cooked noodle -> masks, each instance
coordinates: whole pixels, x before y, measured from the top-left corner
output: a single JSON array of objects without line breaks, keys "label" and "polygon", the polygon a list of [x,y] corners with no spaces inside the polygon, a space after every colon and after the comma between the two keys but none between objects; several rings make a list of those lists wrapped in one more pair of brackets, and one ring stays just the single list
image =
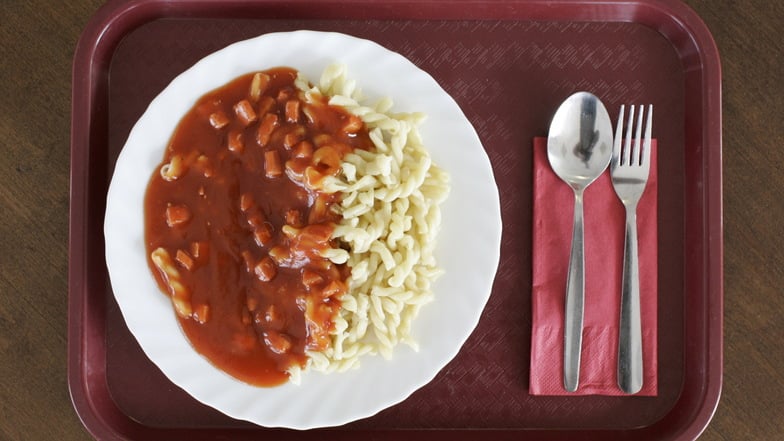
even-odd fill
[{"label": "cooked noodle", "polygon": [[[345,65],[331,65],[325,69],[317,86],[311,87],[304,77],[297,78],[297,86],[304,91],[308,101],[314,102],[317,95],[330,96],[329,104],[341,106],[362,119],[375,146],[375,152],[357,150],[345,156],[339,175],[325,179],[324,190],[329,193],[342,192],[342,201],[337,209],[342,219],[332,235],[343,247],[329,252],[328,258],[337,264],[347,262],[351,269],[348,292],[341,298],[342,307],[336,319],[330,348],[323,352],[308,352],[310,358],[305,368],[323,372],[338,372],[357,367],[361,356],[368,354],[378,354],[391,359],[395,347],[401,342],[419,350],[411,334],[411,326],[421,307],[433,299],[431,285],[440,274],[433,254],[441,220],[440,205],[449,193],[449,178],[447,173],[433,164],[417,129],[426,117],[420,113],[391,113],[392,101],[386,98],[371,106],[365,104],[355,82],[347,78]],[[298,383],[302,369],[290,369],[291,381]]]}]

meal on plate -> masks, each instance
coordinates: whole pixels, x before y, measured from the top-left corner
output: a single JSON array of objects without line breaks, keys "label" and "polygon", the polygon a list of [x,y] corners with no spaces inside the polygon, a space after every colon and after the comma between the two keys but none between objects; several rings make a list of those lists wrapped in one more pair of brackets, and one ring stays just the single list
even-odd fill
[{"label": "meal on plate", "polygon": [[195,349],[219,368],[246,383],[267,386],[298,380],[304,370],[331,372],[354,368],[364,354],[380,354],[388,359],[399,342],[416,347],[409,330],[421,306],[432,299],[431,284],[440,273],[433,254],[440,221],[439,204],[448,196],[448,175],[433,164],[417,130],[424,115],[391,113],[392,101],[386,98],[370,106],[364,103],[354,81],[347,79],[345,65],[330,65],[315,86],[294,69],[282,67],[244,75],[203,96],[180,121],[165,151],[163,162],[150,179],[145,198],[145,238],[149,262],[160,288],[169,295],[181,327]]}]

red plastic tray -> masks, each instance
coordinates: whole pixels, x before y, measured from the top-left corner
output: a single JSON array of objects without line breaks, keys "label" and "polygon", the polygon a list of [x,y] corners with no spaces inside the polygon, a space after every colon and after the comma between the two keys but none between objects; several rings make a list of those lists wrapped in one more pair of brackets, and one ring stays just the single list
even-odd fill
[{"label": "red plastic tray", "polygon": [[[675,1],[368,1],[137,0],[107,3],[90,21],[76,49],[73,74],[68,351],[69,384],[74,405],[87,430],[99,439],[336,439],[473,439],[477,438],[554,440],[579,439],[614,440],[695,439],[709,422],[719,399],[722,376],[723,273],[720,66],[716,47],[705,25],[690,9]],[[199,403],[169,382],[144,354],[127,329],[113,297],[104,262],[103,221],[106,192],[115,161],[133,124],[151,101],[175,76],[204,56],[231,43],[270,32],[298,29],[337,31],[373,40],[402,54],[429,73],[456,99],[478,132],[492,162],[500,193],[504,228],[500,267],[491,297],[479,325],[457,357],[430,383],[405,401],[374,416],[337,428],[304,432],[264,428],[230,418]],[[657,108],[656,135],[662,150],[659,159],[659,395],[655,397],[533,397],[528,391],[530,336],[532,137],[545,134],[557,103],[576,90],[590,90],[602,98],[614,119],[621,103],[651,102]]]}]

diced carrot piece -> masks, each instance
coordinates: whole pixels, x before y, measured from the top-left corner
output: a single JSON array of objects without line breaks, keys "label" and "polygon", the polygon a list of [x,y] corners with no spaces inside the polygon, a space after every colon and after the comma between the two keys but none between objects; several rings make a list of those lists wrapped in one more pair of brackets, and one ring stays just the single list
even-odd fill
[{"label": "diced carrot piece", "polygon": [[305,140],[300,142],[294,147],[293,154],[294,158],[308,159],[312,157],[313,153],[313,146],[311,142]]},{"label": "diced carrot piece", "polygon": [[186,270],[192,271],[195,266],[195,263],[192,257],[186,252],[182,250],[177,250],[175,257],[175,260],[183,266]]},{"label": "diced carrot piece", "polygon": [[284,266],[290,262],[291,258],[291,254],[289,249],[283,246],[279,246],[272,247],[268,252],[269,257],[273,259],[279,266]]},{"label": "diced carrot piece", "polygon": [[209,320],[210,312],[210,307],[206,304],[201,304],[196,307],[193,312],[193,318],[201,324],[205,324]]},{"label": "diced carrot piece", "polygon": [[270,328],[278,330],[282,329],[285,324],[284,316],[280,312],[274,305],[270,305],[266,310],[261,318],[266,325]]},{"label": "diced carrot piece", "polygon": [[297,123],[299,120],[300,100],[293,99],[286,102],[285,109],[286,118],[288,122],[293,123]]},{"label": "diced carrot piece", "polygon": [[212,126],[216,129],[220,129],[228,125],[230,121],[228,117],[224,112],[219,110],[219,111],[212,113],[209,117],[209,121]]},{"label": "diced carrot piece", "polygon": [[277,354],[284,354],[289,352],[291,348],[291,342],[289,338],[285,334],[279,333],[275,331],[270,330],[263,333],[265,343],[269,349],[273,352]]},{"label": "diced carrot piece", "polygon": [[[303,182],[303,166],[302,161],[288,160],[285,164],[285,172],[287,176],[292,182],[301,183]],[[298,198],[301,202],[305,202],[309,201],[309,193],[303,189],[308,196],[304,198],[299,197],[300,195],[298,194]]]},{"label": "diced carrot piece", "polygon": [[245,250],[241,252],[241,255],[245,264],[246,271],[250,273],[254,266],[253,263],[253,259],[252,255],[249,250]]},{"label": "diced carrot piece", "polygon": [[260,98],[258,106],[257,115],[263,115],[268,113],[272,110],[274,105],[275,105],[275,101],[272,97],[268,96],[264,96]]},{"label": "diced carrot piece", "polygon": [[305,308],[304,312],[306,325],[308,331],[306,347],[307,350],[322,351],[329,347],[329,340],[328,329],[324,320],[331,318],[329,307],[320,302],[317,304],[312,297],[307,297],[305,304]]},{"label": "diced carrot piece", "polygon": [[187,206],[181,205],[169,205],[166,210],[166,219],[168,227],[173,227],[187,223],[191,218],[191,213]]},{"label": "diced carrot piece", "polygon": [[[332,225],[324,223],[314,223],[307,226],[301,230],[301,235],[303,240],[313,241],[320,244],[327,244],[331,238],[334,228]],[[324,201],[324,198],[318,198],[317,201]]]},{"label": "diced carrot piece", "polygon": [[340,270],[337,265],[333,264],[329,261],[325,260],[327,266],[325,270],[326,270],[326,277],[332,280],[339,280],[341,279],[341,275]]},{"label": "diced carrot piece", "polygon": [[309,303],[313,303],[308,301],[309,298],[303,294],[300,294],[295,297],[295,302],[297,306],[297,307],[301,312],[305,312],[307,309]]},{"label": "diced carrot piece", "polygon": [[256,121],[257,119],[257,115],[251,104],[248,100],[242,100],[234,105],[233,109],[239,120],[246,126]]},{"label": "diced carrot piece", "polygon": [[362,128],[363,124],[362,120],[358,116],[351,114],[347,119],[342,128],[345,133],[350,134],[354,134],[358,132]]},{"label": "diced carrot piece", "polygon": [[254,204],[253,198],[251,194],[249,193],[243,193],[240,198],[240,208],[243,212],[247,212]]},{"label": "diced carrot piece", "polygon": [[302,111],[306,118],[309,124],[316,126],[318,122],[316,110],[314,105],[306,103],[302,108]]},{"label": "diced carrot piece", "polygon": [[291,97],[293,93],[292,89],[288,87],[281,89],[278,93],[276,99],[278,103],[283,103],[288,101]]},{"label": "diced carrot piece", "polygon": [[317,272],[309,269],[305,269],[302,273],[302,282],[305,287],[309,290],[313,287],[320,284],[324,282],[324,278]]},{"label": "diced carrot piece", "polygon": [[192,242],[190,248],[191,255],[196,259],[200,261],[204,261],[208,258],[209,248],[209,243],[205,241],[198,241],[196,242]]},{"label": "diced carrot piece", "polygon": [[244,139],[242,131],[236,130],[238,131],[231,131],[228,135],[228,149],[233,152],[238,153],[242,153],[244,150]]},{"label": "diced carrot piece", "polygon": [[252,296],[248,296],[246,299],[246,306],[248,310],[252,312],[256,310],[258,306],[258,301],[256,298]]},{"label": "diced carrot piece", "polygon": [[331,135],[324,133],[313,136],[313,144],[318,148],[328,144],[332,144],[336,141],[334,139]]},{"label": "diced carrot piece", "polygon": [[243,309],[241,313],[241,322],[246,326],[251,324],[252,322],[252,317],[250,313],[247,309]]},{"label": "diced carrot piece", "polygon": [[283,167],[281,163],[280,157],[277,150],[271,150],[266,152],[265,153],[265,175],[270,178],[280,177],[283,173]]},{"label": "diced carrot piece", "polygon": [[263,213],[259,211],[248,217],[248,224],[254,228],[258,228],[264,224],[265,220]]},{"label": "diced carrot piece", "polygon": [[275,276],[277,274],[277,270],[274,261],[268,256],[264,256],[254,269],[255,274],[261,281],[268,282],[272,280]]},{"label": "diced carrot piece", "polygon": [[333,280],[322,290],[322,294],[323,298],[340,296],[346,292],[346,288],[344,284],[337,280]]},{"label": "diced carrot piece", "polygon": [[196,160],[196,164],[198,169],[202,171],[204,177],[211,178],[214,174],[214,170],[208,158],[204,155],[200,155]]},{"label": "diced carrot piece", "polygon": [[254,234],[254,238],[257,244],[261,247],[267,246],[271,243],[273,236],[273,232],[271,224],[264,222],[255,229]]},{"label": "diced carrot piece", "polygon": [[305,135],[305,128],[302,126],[296,126],[293,130],[289,131],[283,138],[283,144],[286,149],[289,150],[293,149],[303,138]]},{"label": "diced carrot piece", "polygon": [[262,147],[266,146],[269,141],[273,131],[277,128],[278,124],[278,116],[275,114],[267,113],[263,118],[258,128],[257,135],[257,143]]},{"label": "diced carrot piece", "polygon": [[304,226],[303,220],[303,216],[301,211],[296,209],[291,209],[286,212],[285,218],[288,225],[298,228],[300,228]]},{"label": "diced carrot piece", "polygon": [[328,207],[327,202],[324,198],[317,197],[314,202],[309,213],[308,222],[310,224],[315,224],[323,221],[326,219],[327,211]]}]

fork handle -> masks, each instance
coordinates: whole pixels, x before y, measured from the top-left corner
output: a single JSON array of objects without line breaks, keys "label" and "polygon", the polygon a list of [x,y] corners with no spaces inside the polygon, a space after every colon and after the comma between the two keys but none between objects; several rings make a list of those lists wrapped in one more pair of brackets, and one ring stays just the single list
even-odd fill
[{"label": "fork handle", "polygon": [[564,388],[570,392],[576,392],[579,382],[584,310],[584,287],[585,283],[584,270],[584,237],[583,214],[583,194],[582,189],[575,189],[575,200],[573,230],[565,298],[564,335]]},{"label": "fork handle", "polygon": [[635,394],[641,390],[643,382],[643,364],[641,330],[639,273],[637,228],[636,217],[636,205],[626,207],[626,223],[621,298],[617,378],[619,387],[626,393]]}]

